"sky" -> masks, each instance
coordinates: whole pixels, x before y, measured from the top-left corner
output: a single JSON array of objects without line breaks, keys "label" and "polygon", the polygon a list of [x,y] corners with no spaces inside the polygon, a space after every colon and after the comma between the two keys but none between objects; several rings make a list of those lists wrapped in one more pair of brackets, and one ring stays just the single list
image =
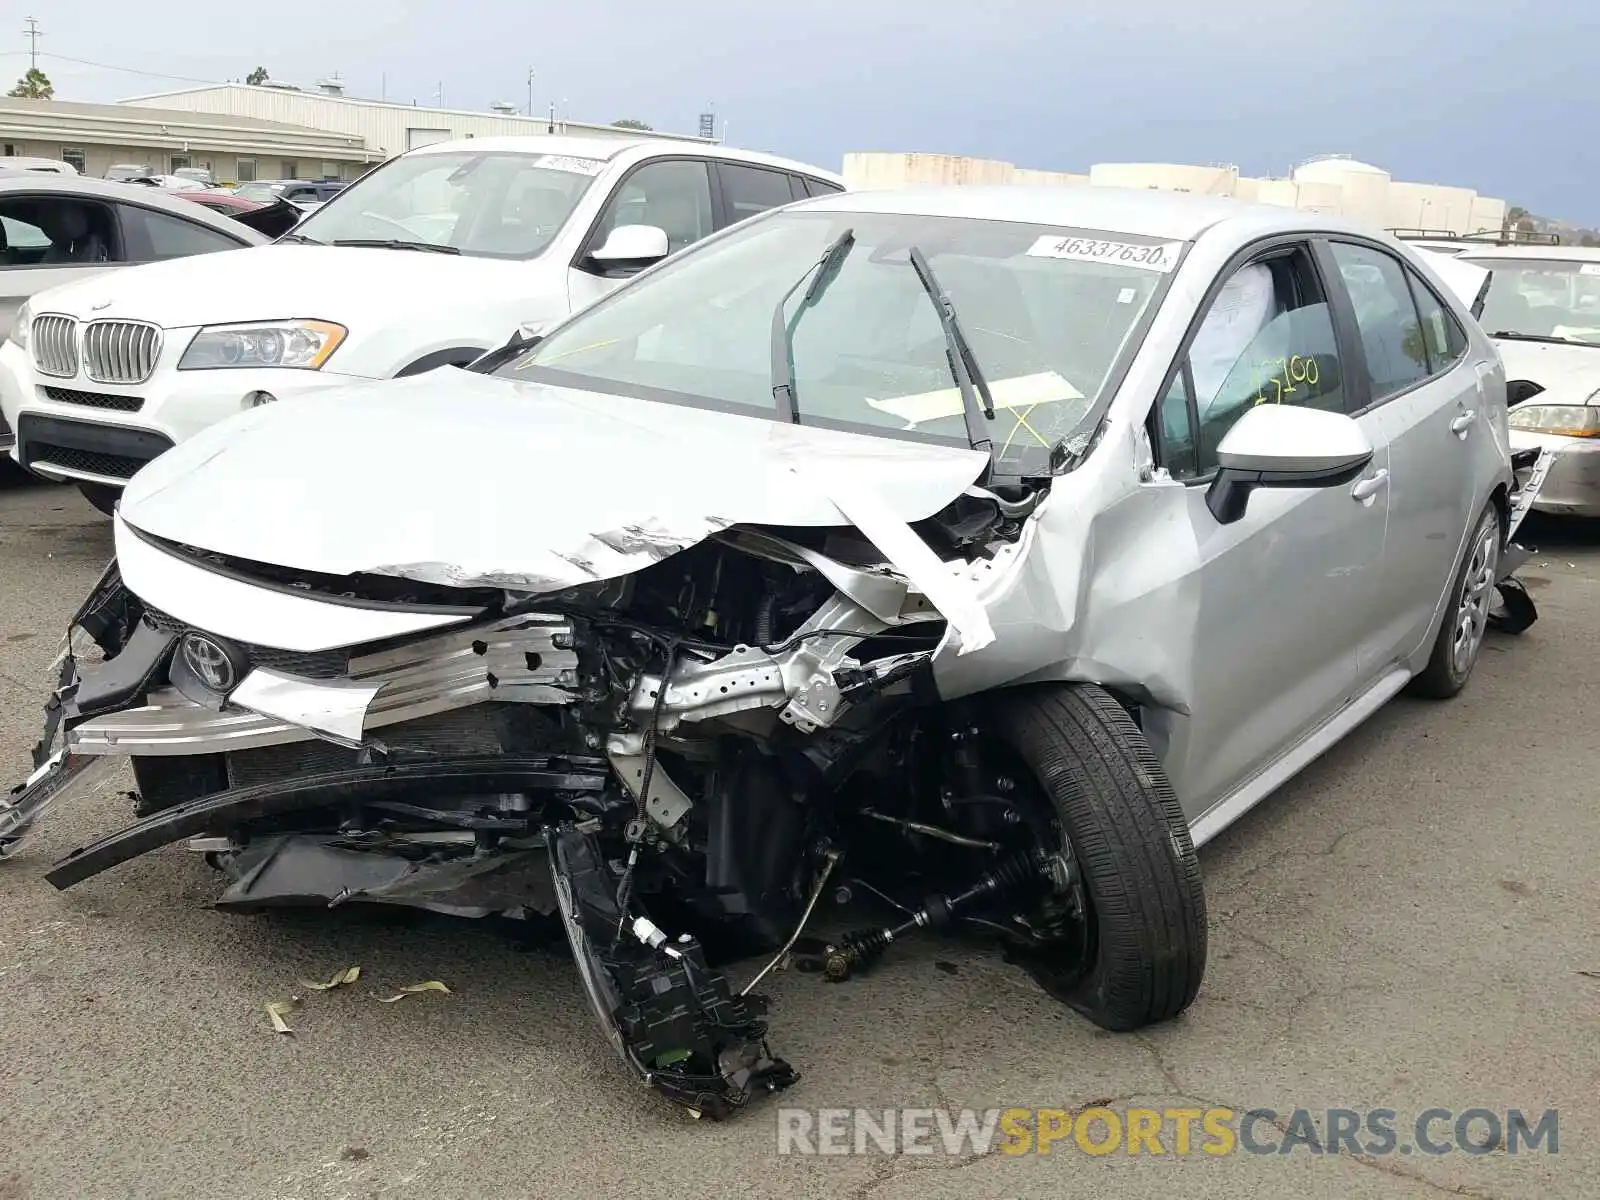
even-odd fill
[{"label": "sky", "polygon": [[242,76],[261,64],[277,79],[305,85],[336,71],[351,94],[433,104],[442,86],[445,106],[480,110],[499,100],[526,107],[530,68],[537,113],[554,103],[573,121],[645,120],[659,129],[693,133],[699,113],[711,109],[728,141],[837,169],[847,150],[972,154],[1038,169],[1081,170],[1104,160],[1233,164],[1249,175],[1280,174],[1314,154],[1343,153],[1382,166],[1398,179],[1469,187],[1548,217],[1600,226],[1600,137],[1596,137],[1600,12],[1597,0],[1547,0],[1529,17],[1506,5],[1454,0],[992,0],[960,7],[949,0],[806,0],[782,5],[720,0],[598,0],[560,5],[544,0],[350,0],[290,6],[196,0],[52,0],[15,11],[16,31],[0,38],[0,74],[20,75],[28,63],[23,16],[39,17],[41,64],[63,99],[106,101]]}]

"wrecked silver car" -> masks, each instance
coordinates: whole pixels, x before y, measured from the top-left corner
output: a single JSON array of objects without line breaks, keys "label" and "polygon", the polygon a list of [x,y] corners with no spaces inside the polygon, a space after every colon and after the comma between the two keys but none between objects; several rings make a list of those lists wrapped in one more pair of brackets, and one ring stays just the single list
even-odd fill
[{"label": "wrecked silver car", "polygon": [[[1513,497],[1503,372],[1479,328],[1410,250],[1327,217],[1163,192],[956,189],[818,198],[752,219],[665,262],[541,339],[509,346],[475,365],[253,409],[172,449],[132,479],[115,519],[115,561],[74,619],[32,778],[15,791],[0,837],[14,841],[94,763],[132,762],[137,819],[58,862],[47,878],[61,888],[185,838],[223,873],[223,906],[401,904],[466,915],[551,916],[564,925],[593,1011],[625,1062],[660,1094],[713,1118],[796,1078],[769,1045],[759,982],[786,961],[842,982],[928,930],[989,930],[1049,992],[1104,1028],[1128,1031],[1181,1014],[1201,987],[1208,925],[1196,850],[1404,688],[1445,698],[1469,680],[1506,570]],[[820,895],[848,877],[885,914],[840,937],[807,936]],[[1389,294],[1352,299],[1346,272]]]}]

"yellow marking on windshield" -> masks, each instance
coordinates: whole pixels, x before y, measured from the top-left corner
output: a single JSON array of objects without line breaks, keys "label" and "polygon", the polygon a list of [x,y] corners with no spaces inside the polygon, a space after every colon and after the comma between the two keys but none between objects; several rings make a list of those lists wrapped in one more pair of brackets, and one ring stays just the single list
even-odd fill
[{"label": "yellow marking on windshield", "polygon": [[618,337],[579,346],[567,351],[534,361],[527,361],[523,365],[542,365],[588,351],[603,348],[619,343],[626,339]]},{"label": "yellow marking on windshield", "polygon": [[1048,449],[1051,443],[1044,437],[1029,423],[1028,419],[1039,405],[1035,404],[1029,406],[1026,411],[1010,410],[1015,419],[1015,423],[1001,450],[1002,455],[1009,452],[1013,442],[1021,429],[1026,428],[1036,439],[1040,445]]}]

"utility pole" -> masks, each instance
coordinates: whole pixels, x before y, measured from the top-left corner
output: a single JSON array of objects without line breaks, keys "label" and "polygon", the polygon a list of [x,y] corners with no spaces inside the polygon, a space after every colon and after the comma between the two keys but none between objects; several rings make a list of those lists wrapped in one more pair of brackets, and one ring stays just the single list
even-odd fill
[{"label": "utility pole", "polygon": [[551,134],[555,133],[555,112],[556,106],[554,101],[552,100],[549,107],[549,115],[548,119],[547,132]]},{"label": "utility pole", "polygon": [[533,115],[533,89],[535,73],[534,68],[530,67],[527,73],[527,115],[531,118]]},{"label": "utility pole", "polygon": [[30,42],[30,70],[37,70],[38,40],[42,36],[38,27],[38,20],[31,16],[25,19],[25,28],[23,32]]}]

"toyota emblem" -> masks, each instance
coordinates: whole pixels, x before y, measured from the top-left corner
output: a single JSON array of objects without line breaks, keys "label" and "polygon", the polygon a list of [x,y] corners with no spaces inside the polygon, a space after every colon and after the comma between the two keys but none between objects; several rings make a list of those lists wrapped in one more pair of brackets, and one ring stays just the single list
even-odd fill
[{"label": "toyota emblem", "polygon": [[180,644],[180,652],[185,664],[205,687],[216,693],[225,694],[238,683],[238,670],[233,656],[223,644],[206,634],[191,631],[184,635]]}]

